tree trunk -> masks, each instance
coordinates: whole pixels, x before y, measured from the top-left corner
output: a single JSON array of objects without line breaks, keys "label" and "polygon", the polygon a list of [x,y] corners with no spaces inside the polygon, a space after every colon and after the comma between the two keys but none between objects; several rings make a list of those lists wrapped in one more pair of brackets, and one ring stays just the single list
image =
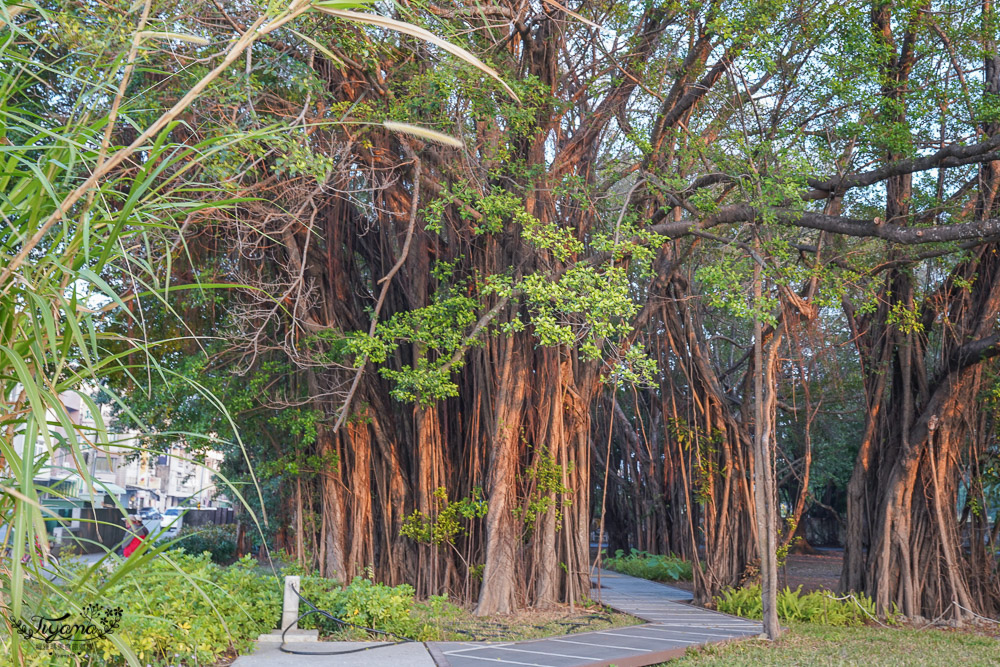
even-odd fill
[{"label": "tree trunk", "polygon": [[[783,324],[777,327],[766,346],[762,340],[763,328],[759,314],[754,317],[754,439],[755,443],[753,496],[756,512],[757,540],[761,566],[762,616],[764,633],[772,640],[777,639],[781,631],[777,613],[777,589],[778,585],[776,552],[777,546],[778,515],[773,465],[774,448],[772,442],[774,435],[777,382],[777,371],[779,345]],[[760,264],[754,261],[754,305],[755,311],[763,306]],[[759,242],[755,233],[755,249],[759,251]]]},{"label": "tree trunk", "polygon": [[[962,460],[977,459],[983,440],[968,432],[983,384],[982,375],[975,366],[979,359],[964,359],[962,346],[992,334],[1000,308],[1000,268],[995,243],[978,248],[969,259],[956,266],[941,286],[919,303],[915,302],[913,280],[904,270],[891,272],[880,295],[880,305],[866,330],[864,320],[856,326],[858,349],[863,364],[868,408],[866,427],[848,491],[848,537],[840,588],[870,593],[884,614],[897,608],[908,617],[948,616],[959,622],[971,612],[989,613],[997,608],[996,594],[978,573],[973,572],[963,550],[956,519],[956,503]],[[997,162],[981,164],[976,217],[982,220],[996,214]],[[906,222],[910,200],[910,176],[888,179],[886,218]],[[936,352],[937,369],[928,368],[930,329],[940,318],[946,321]],[[995,43],[987,48],[986,89],[998,90]],[[898,324],[899,312],[913,312],[915,325]],[[877,23],[888,32],[888,15],[875,12]],[[995,137],[996,124],[985,124],[984,133]],[[883,94],[895,100],[898,91],[889,87]],[[899,86],[906,79],[896,76]]]},{"label": "tree trunk", "polygon": [[[346,531],[344,510],[343,485],[340,478],[343,461],[338,457],[338,465],[333,470],[323,470],[320,484],[325,535],[323,571],[327,577],[337,577],[346,582],[349,575],[344,546]],[[321,425],[318,429],[318,441],[321,458],[325,461],[332,455],[337,453],[334,443],[335,439],[328,427]]]},{"label": "tree trunk", "polygon": [[478,604],[474,612],[478,616],[512,612],[517,608],[516,553],[518,540],[513,513],[516,502],[517,449],[527,379],[520,341],[511,336],[502,342],[503,353],[496,356],[500,377],[497,396],[489,461],[488,512],[486,518],[485,566]]},{"label": "tree trunk", "polygon": [[372,493],[371,475],[372,461],[370,450],[370,427],[366,422],[350,424],[347,429],[346,439],[351,445],[352,461],[350,493],[352,511],[350,530],[351,535],[348,559],[346,563],[347,572],[344,579],[357,575],[366,567],[374,564],[373,554]]}]

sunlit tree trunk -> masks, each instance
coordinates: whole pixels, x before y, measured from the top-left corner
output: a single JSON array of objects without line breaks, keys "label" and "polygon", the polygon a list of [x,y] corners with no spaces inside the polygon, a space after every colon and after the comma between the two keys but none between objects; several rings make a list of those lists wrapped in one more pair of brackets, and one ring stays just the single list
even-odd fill
[{"label": "sunlit tree trunk", "polygon": [[480,616],[502,613],[509,613],[517,608],[516,552],[518,539],[513,510],[516,504],[515,478],[517,471],[517,447],[520,435],[523,405],[528,378],[525,373],[524,361],[518,341],[512,336],[501,343],[496,359],[499,371],[495,416],[493,420],[491,450],[489,461],[488,492],[489,507],[486,519],[485,565],[478,603],[475,613]]},{"label": "sunlit tree trunk", "polygon": [[[983,380],[977,364],[995,353],[995,345],[985,347],[982,341],[991,341],[1000,307],[1000,266],[993,243],[976,249],[971,258],[954,267],[946,281],[922,301],[916,300],[913,276],[903,270],[889,272],[876,315],[854,327],[862,336],[858,341],[866,382],[868,413],[862,444],[848,490],[848,535],[841,589],[869,592],[883,613],[898,609],[909,617],[949,617],[961,622],[972,612],[987,613],[997,610],[997,595],[981,572],[973,572],[962,548],[956,505],[962,460],[975,458],[982,439],[969,431]],[[906,223],[912,194],[909,175],[888,179],[886,219]],[[994,162],[981,165],[976,216],[981,220],[997,214],[997,171]],[[997,90],[996,46],[987,47],[986,89]],[[941,317],[946,320],[938,349],[930,349],[931,331]],[[876,23],[885,35],[891,34],[887,13],[874,11]],[[905,70],[893,80],[906,81],[907,61],[902,55],[894,66]],[[996,135],[996,125],[983,126],[985,135]],[[889,87],[883,93],[894,100],[899,90]],[[913,313],[912,321],[900,321],[900,313]],[[992,11],[987,2],[984,6],[984,17]]]}]

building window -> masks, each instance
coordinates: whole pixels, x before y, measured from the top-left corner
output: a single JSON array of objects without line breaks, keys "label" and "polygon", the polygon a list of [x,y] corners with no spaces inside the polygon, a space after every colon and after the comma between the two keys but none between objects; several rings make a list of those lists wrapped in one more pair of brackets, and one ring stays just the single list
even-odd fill
[{"label": "building window", "polygon": [[108,456],[104,454],[97,454],[94,471],[97,473],[109,473],[114,472],[114,461]]}]

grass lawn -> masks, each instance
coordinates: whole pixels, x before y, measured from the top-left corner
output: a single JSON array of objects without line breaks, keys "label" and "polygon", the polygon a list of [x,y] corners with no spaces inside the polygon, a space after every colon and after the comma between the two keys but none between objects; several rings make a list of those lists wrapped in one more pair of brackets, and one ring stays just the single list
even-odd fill
[{"label": "grass lawn", "polygon": [[815,624],[788,624],[789,631],[775,643],[751,640],[721,646],[690,650],[687,657],[663,665],[669,667],[723,665],[730,667],[769,665],[849,666],[856,665],[867,667],[954,665],[971,666],[1000,665],[1000,639],[980,634],[943,630],[888,629],[875,626],[857,627],[834,627]]}]

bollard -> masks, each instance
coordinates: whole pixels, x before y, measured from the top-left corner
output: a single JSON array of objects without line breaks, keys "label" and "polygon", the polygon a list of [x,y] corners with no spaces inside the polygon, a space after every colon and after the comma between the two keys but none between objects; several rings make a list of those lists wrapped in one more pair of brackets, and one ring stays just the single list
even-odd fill
[{"label": "bollard", "polygon": [[280,628],[260,635],[258,641],[265,643],[282,642],[283,633],[287,642],[319,642],[319,633],[318,629],[306,630],[300,629],[297,624],[297,620],[300,614],[299,607],[300,600],[296,592],[301,590],[300,576],[286,576],[284,580],[284,594]]},{"label": "bollard", "polygon": [[299,598],[295,591],[300,591],[300,576],[285,576],[283,607],[281,625],[282,630],[290,627],[293,631],[298,629],[297,622],[299,615]]}]

